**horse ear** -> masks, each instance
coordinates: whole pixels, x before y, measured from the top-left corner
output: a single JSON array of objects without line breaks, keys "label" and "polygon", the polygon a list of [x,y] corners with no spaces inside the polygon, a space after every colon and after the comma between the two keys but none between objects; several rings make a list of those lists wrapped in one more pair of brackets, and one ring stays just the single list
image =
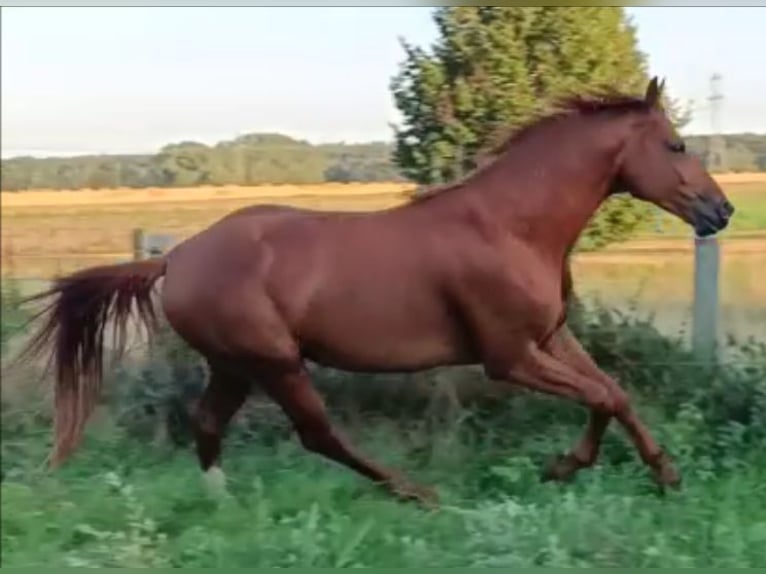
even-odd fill
[{"label": "horse ear", "polygon": [[659,103],[661,92],[664,86],[664,79],[661,84],[658,83],[658,79],[655,75],[650,81],[646,91],[645,98],[646,105],[650,107],[653,107]]}]

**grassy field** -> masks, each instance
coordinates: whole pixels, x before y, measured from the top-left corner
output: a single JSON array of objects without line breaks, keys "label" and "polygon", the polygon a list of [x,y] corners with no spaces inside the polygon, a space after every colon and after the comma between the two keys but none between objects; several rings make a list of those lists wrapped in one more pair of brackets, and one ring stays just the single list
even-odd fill
[{"label": "grassy field", "polygon": [[[58,476],[22,471],[2,483],[2,541],[5,567],[278,567],[301,566],[338,567],[531,567],[763,567],[766,563],[766,464],[763,459],[732,457],[729,470],[711,471],[702,460],[687,459],[687,486],[682,492],[659,498],[637,464],[605,464],[584,474],[575,485],[539,484],[534,450],[528,446],[514,451],[475,446],[450,440],[446,432],[430,463],[410,464],[410,470],[435,482],[442,492],[443,508],[431,513],[391,501],[354,476],[315,459],[286,441],[270,448],[251,443],[248,448],[229,448],[228,467],[232,499],[217,503],[206,496],[190,453],[167,453],[128,441],[90,442],[91,451]],[[398,450],[380,446],[396,435],[379,431],[363,445],[387,460],[411,458],[406,441]]]},{"label": "grassy field", "polygon": [[[223,454],[231,497],[214,502],[203,490],[182,408],[205,381],[196,356],[170,347],[109,373],[104,402],[77,457],[55,474],[42,465],[50,442],[50,404],[33,371],[2,372],[2,481],[0,485],[0,543],[3,567],[248,567],[267,566],[380,567],[486,566],[621,567],[766,567],[766,292],[763,238],[733,238],[737,229],[723,242],[722,317],[740,335],[754,335],[762,342],[726,347],[726,364],[707,366],[685,348],[683,338],[669,338],[689,315],[692,262],[687,240],[650,237],[575,260],[575,277],[581,291],[621,310],[633,299],[658,315],[652,324],[596,308],[573,320],[573,327],[600,365],[627,385],[644,420],[677,461],[684,477],[683,490],[660,496],[621,430],[609,430],[598,465],[565,485],[539,482],[539,469],[551,455],[569,448],[582,432],[587,413],[567,402],[527,393],[504,393],[507,400],[442,402],[439,393],[417,394],[439,383],[489,385],[470,370],[383,377],[317,372],[315,379],[336,421],[365,453],[419,481],[437,486],[443,504],[434,512],[395,502],[349,471],[305,452],[275,407],[254,399],[235,421]],[[34,193],[3,205],[3,237],[26,249],[26,259],[16,258],[18,274],[44,273],[127,256],[132,227],[186,234],[240,205],[281,200],[275,188],[195,201],[161,199],[109,202],[111,193],[78,205],[49,205]],[[320,195],[297,188],[286,203],[336,209],[373,209],[402,202],[408,189],[342,187]],[[733,201],[746,214],[743,234],[766,228],[766,218],[757,211],[766,200],[766,183],[726,182]],[[3,292],[2,331],[4,358],[25,316]],[[29,254],[46,252],[60,266]]]},{"label": "grassy field", "polygon": [[[399,381],[396,393],[378,394],[391,383],[358,375],[334,385],[326,372],[316,379],[338,423],[368,455],[438,489],[442,505],[432,512],[396,502],[356,475],[303,450],[281,414],[256,399],[236,422],[225,443],[224,466],[228,475],[230,497],[218,502],[206,496],[190,443],[153,431],[163,409],[178,403],[190,387],[165,363],[153,362],[111,377],[107,401],[78,454],[57,473],[41,466],[49,443],[49,410],[25,379],[3,378],[1,521],[0,538],[4,567],[251,567],[255,566],[394,567],[472,566],[645,567],[766,567],[766,409],[752,406],[766,404],[766,347],[744,349],[738,361],[714,370],[699,366],[688,353],[644,323],[594,313],[577,331],[602,365],[628,385],[645,422],[676,459],[685,479],[683,489],[660,497],[623,432],[609,431],[598,465],[565,485],[539,482],[539,468],[553,454],[568,448],[582,432],[586,413],[568,402],[522,393],[501,401],[466,403],[454,411],[434,403],[412,405],[409,381]],[[195,366],[185,354],[177,366]],[[458,381],[467,373],[451,371]]]}]

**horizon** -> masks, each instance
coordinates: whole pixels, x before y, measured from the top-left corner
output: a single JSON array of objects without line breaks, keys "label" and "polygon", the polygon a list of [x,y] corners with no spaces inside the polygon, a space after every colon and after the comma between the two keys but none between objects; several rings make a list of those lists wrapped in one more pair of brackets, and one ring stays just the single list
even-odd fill
[{"label": "horizon", "polygon": [[[338,145],[352,147],[379,144],[392,146],[396,143],[392,140],[328,141],[312,141],[305,138],[296,137],[292,134],[272,132],[249,132],[247,133],[239,133],[232,137],[213,142],[194,142],[170,141],[154,150],[142,152],[107,152],[103,153],[93,152],[52,154],[48,155],[24,155],[2,156],[2,161],[21,159],[65,159],[95,157],[129,157],[152,156],[159,154],[163,145],[190,143],[202,144],[208,147],[214,147],[220,143],[229,142],[243,135],[277,135],[289,137],[295,141],[305,143],[313,147]],[[758,132],[733,132],[721,134],[726,137],[749,136],[766,137],[766,133]],[[700,133],[698,134],[687,134],[686,138],[709,138],[711,134]]]},{"label": "horizon", "polygon": [[[401,122],[387,85],[405,55],[398,42],[399,35],[412,44],[428,48],[437,36],[429,7],[383,8],[205,8],[5,8],[2,21],[2,157],[69,157],[87,155],[153,155],[166,145],[190,140],[209,145],[251,133],[276,133],[316,145],[394,143],[390,124]],[[692,123],[683,131],[688,135],[708,135],[712,132],[707,104],[709,77],[719,71],[723,76],[722,134],[766,134],[766,77],[750,71],[764,68],[763,51],[757,52],[766,7],[705,8],[626,7],[638,30],[639,49],[647,54],[650,73],[666,77],[672,98],[694,102]],[[684,29],[683,35],[668,33],[668,29]],[[719,35],[716,42],[709,41],[714,30]],[[322,16],[329,24],[316,26]],[[184,28],[171,26],[183,19]]]}]

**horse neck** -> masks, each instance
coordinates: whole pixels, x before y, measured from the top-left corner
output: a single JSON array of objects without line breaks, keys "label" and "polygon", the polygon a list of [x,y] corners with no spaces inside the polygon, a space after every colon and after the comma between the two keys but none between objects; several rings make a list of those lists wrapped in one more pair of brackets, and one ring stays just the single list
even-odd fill
[{"label": "horse neck", "polygon": [[[588,222],[606,198],[616,171],[616,161],[623,139],[619,130],[606,131],[610,126],[598,118],[571,117],[558,120],[542,126],[508,148],[492,165],[480,171],[467,185],[474,198],[495,227],[500,226],[514,235],[557,259],[569,252]],[[580,129],[567,129],[566,122],[579,122]]]}]

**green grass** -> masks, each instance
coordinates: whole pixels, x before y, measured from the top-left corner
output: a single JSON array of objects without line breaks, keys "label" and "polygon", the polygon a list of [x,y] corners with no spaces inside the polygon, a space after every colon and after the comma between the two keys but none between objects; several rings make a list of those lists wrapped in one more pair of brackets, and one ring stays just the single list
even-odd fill
[{"label": "green grass", "polygon": [[[80,450],[61,471],[49,472],[42,465],[50,442],[50,414],[27,380],[3,378],[1,519],[0,540],[4,567],[61,566],[138,567],[377,566],[766,567],[766,345],[755,341],[727,348],[727,363],[709,365],[700,361],[678,341],[659,334],[650,322],[598,308],[576,309],[571,324],[598,363],[625,383],[643,420],[676,460],[684,478],[683,488],[660,497],[646,469],[616,424],[608,432],[597,467],[581,472],[571,484],[540,483],[539,470],[552,454],[568,449],[582,434],[586,413],[571,403],[527,393],[498,400],[462,394],[463,407],[454,411],[417,398],[414,383],[429,382],[426,373],[417,378],[353,376],[318,370],[314,376],[337,421],[363,452],[418,481],[438,487],[442,506],[436,512],[397,502],[354,473],[303,451],[280,413],[257,405],[237,420],[224,446],[224,467],[229,479],[229,498],[216,501],[205,492],[187,431],[164,439],[156,431],[164,416],[196,393],[203,380],[189,351],[165,339],[145,360],[111,373],[104,402],[109,414],[94,421]],[[457,370],[452,379],[458,391],[470,372]]]},{"label": "green grass", "polygon": [[[766,565],[766,458],[746,462],[741,452],[732,468],[713,473],[704,459],[685,461],[686,484],[682,491],[658,497],[639,463],[605,464],[582,474],[570,485],[540,484],[536,464],[530,457],[533,447],[503,453],[491,448],[467,451],[464,444],[458,461],[445,444],[433,463],[418,470],[441,488],[442,507],[434,513],[393,501],[357,477],[302,452],[294,443],[229,448],[227,460],[231,498],[216,502],[205,493],[191,454],[183,452],[170,456],[120,441],[101,445],[89,443],[90,451],[56,477],[32,471],[2,481],[2,539],[4,566],[200,567],[309,566],[501,566],[750,567]],[[388,433],[378,443],[391,442]],[[387,458],[399,458],[389,449]]]},{"label": "green grass", "polygon": [[761,231],[766,230],[766,185],[762,184],[741,184],[733,187],[726,191],[731,201],[736,206],[736,210],[735,216],[732,221],[732,232]]}]

